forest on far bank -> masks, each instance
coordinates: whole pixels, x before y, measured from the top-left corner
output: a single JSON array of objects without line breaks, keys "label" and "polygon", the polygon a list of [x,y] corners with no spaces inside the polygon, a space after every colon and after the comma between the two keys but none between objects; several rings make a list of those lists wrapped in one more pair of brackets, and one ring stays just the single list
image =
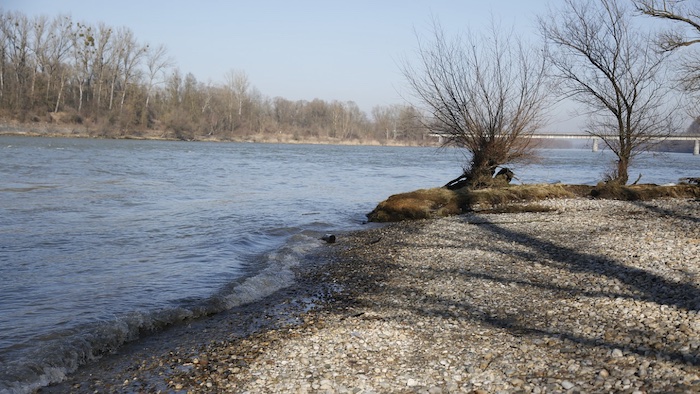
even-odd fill
[{"label": "forest on far bank", "polygon": [[29,17],[19,12],[8,12],[0,9],[0,119],[7,125],[25,125],[39,129],[72,130],[77,134],[108,138],[141,137],[192,140],[244,140],[256,137],[267,140],[353,141],[357,142],[422,144],[430,143],[419,113],[410,105],[377,106],[368,114],[362,111],[355,102],[325,101],[320,99],[291,101],[281,97],[266,97],[255,88],[244,71],[233,69],[223,76],[224,82],[220,84],[199,82],[193,74],[180,71],[165,47],[141,42],[130,29],[75,21],[66,15]]}]

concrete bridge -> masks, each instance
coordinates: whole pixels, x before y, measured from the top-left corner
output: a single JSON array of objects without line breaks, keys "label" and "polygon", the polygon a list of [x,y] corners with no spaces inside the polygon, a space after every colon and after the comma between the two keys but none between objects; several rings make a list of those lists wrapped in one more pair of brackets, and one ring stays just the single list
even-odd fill
[{"label": "concrete bridge", "polygon": [[[592,139],[593,141],[592,151],[597,152],[599,148],[600,137],[587,134],[561,134],[551,133],[549,134],[535,134],[531,135],[531,138],[536,139]],[[662,137],[653,137],[650,139],[669,141],[694,141],[693,155],[700,155],[700,136],[690,135],[672,135],[674,136]],[[447,134],[435,133],[430,133],[430,137],[437,137],[441,145],[448,136],[451,136]],[[610,136],[610,138],[616,138],[616,136]]]}]

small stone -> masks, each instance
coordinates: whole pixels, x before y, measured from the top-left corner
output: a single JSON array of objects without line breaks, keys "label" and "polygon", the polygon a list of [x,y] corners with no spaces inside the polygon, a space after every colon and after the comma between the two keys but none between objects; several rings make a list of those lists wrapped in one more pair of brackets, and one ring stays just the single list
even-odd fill
[{"label": "small stone", "polygon": [[602,369],[601,372],[600,370],[598,375],[600,376],[600,377],[605,379],[605,378],[609,377],[609,373],[606,369]]},{"label": "small stone", "polygon": [[410,377],[407,381],[406,385],[409,387],[414,387],[418,385],[418,383],[415,379],[411,378]]},{"label": "small stone", "polygon": [[566,390],[573,389],[571,388],[575,387],[575,384],[566,380],[560,383],[561,386]]},{"label": "small stone", "polygon": [[612,352],[612,357],[617,358],[619,358],[623,356],[623,354],[622,350],[615,348]]}]

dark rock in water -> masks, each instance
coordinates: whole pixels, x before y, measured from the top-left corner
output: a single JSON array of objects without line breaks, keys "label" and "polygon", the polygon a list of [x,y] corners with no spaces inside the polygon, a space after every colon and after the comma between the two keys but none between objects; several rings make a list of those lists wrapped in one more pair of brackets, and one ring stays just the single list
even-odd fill
[{"label": "dark rock in water", "polygon": [[336,239],[336,236],[332,234],[327,234],[320,238],[328,243],[335,243]]}]

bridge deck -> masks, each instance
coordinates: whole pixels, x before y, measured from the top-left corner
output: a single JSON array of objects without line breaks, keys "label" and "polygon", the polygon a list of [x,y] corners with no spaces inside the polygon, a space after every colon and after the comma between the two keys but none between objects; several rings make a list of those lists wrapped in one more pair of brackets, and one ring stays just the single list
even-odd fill
[{"label": "bridge deck", "polygon": [[[587,139],[600,138],[602,137],[588,134],[565,134],[549,133],[547,134],[532,134],[530,138],[541,139]],[[683,141],[691,141],[700,140],[700,135],[672,135],[665,137],[650,137],[653,139]],[[450,134],[432,133],[429,136],[436,137],[450,137]],[[611,139],[617,138],[617,135],[604,136]]]},{"label": "bridge deck", "polygon": [[[588,134],[564,134],[551,133],[547,134],[532,134],[530,137],[534,139],[593,139],[593,151],[598,151],[598,144],[602,137]],[[651,139],[658,140],[681,141],[694,141],[693,155],[700,155],[700,135],[671,135],[673,136],[661,137],[648,137]],[[439,138],[440,143],[442,143],[444,139],[449,137],[452,135],[437,133],[430,133],[429,136]],[[614,135],[606,135],[605,138],[614,139],[618,137]]]},{"label": "bridge deck", "polygon": [[[601,138],[600,136],[596,136],[587,134],[558,134],[552,133],[550,134],[535,134],[531,135],[532,138],[545,139],[582,139]],[[700,140],[700,136],[688,135],[671,135],[673,136],[661,137],[650,137],[653,139],[667,140],[684,141],[689,141]],[[614,135],[604,136],[611,139],[618,138]]]}]

